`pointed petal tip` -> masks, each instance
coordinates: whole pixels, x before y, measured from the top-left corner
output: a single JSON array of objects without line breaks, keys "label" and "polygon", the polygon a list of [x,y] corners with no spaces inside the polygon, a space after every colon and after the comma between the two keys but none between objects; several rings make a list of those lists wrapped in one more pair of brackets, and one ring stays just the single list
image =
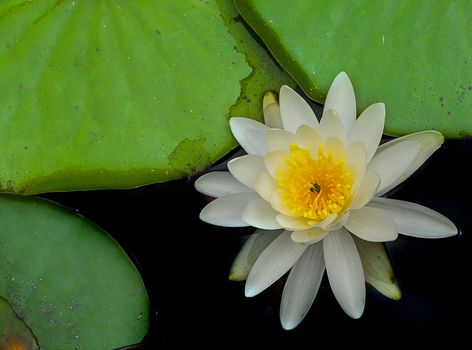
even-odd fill
[{"label": "pointed petal tip", "polygon": [[392,270],[388,276],[380,276],[383,277],[387,277],[383,280],[378,278],[379,277],[371,274],[366,276],[366,282],[376,289],[379,293],[388,298],[392,300],[398,301],[402,298],[402,293],[396,281]]},{"label": "pointed petal tip", "polygon": [[431,130],[431,132],[438,140],[440,142],[438,143],[442,145],[444,143],[445,139],[442,133],[438,131],[435,130]]},{"label": "pointed petal tip", "polygon": [[217,198],[206,205],[201,211],[199,215],[200,220],[210,224],[225,227],[245,227],[250,226],[241,219],[241,215],[246,206],[253,200],[259,197],[256,193],[248,192],[240,193],[232,194]]},{"label": "pointed petal tip", "polygon": [[199,193],[203,193],[202,191],[201,184],[203,180],[202,179],[202,178],[204,175],[200,176],[199,176],[195,181],[193,185],[195,190],[199,192]]},{"label": "pointed petal tip", "polygon": [[279,98],[277,94],[269,90],[264,96],[263,101],[263,108],[264,122],[268,127],[272,128],[283,129],[283,124],[281,119],[281,115],[279,102]]},{"label": "pointed petal tip", "polygon": [[242,281],[246,280],[242,278],[241,277],[239,274],[233,272],[229,272],[231,273],[228,276],[228,280],[237,282]]},{"label": "pointed petal tip", "polygon": [[342,78],[349,78],[346,72],[344,71],[340,71],[342,72],[339,72],[335,78],[335,79]]},{"label": "pointed petal tip", "polygon": [[[423,130],[425,131],[420,131],[412,134],[406,135],[404,136],[407,137],[413,134],[413,136],[418,135],[422,137],[424,139],[430,138],[430,142],[435,140],[437,144],[441,145],[444,143],[445,139],[442,133],[436,130]],[[416,140],[416,141],[421,143],[425,143],[427,141],[419,139],[421,140]]]},{"label": "pointed petal tip", "polygon": [[279,93],[282,93],[282,91],[295,91],[292,88],[287,85],[285,85],[285,84],[281,86]]},{"label": "pointed petal tip", "polygon": [[199,215],[199,219],[203,221],[208,223],[208,206],[212,203],[210,202],[200,211]]},{"label": "pointed petal tip", "polygon": [[440,132],[433,130],[428,130],[426,131],[422,131],[400,137],[386,142],[379,146],[376,154],[381,153],[390,148],[400,143],[409,142],[413,142],[419,144],[420,148],[413,161],[400,177],[391,184],[378,192],[376,196],[382,196],[404,181],[418,169],[434,152],[440,148],[444,141],[444,137]]},{"label": "pointed petal tip", "polygon": [[460,235],[462,235],[462,232],[456,224],[448,219],[448,220],[450,224],[449,230],[444,230],[443,234],[438,236],[437,238],[448,238]]},{"label": "pointed petal tip", "polygon": [[397,301],[401,300],[402,296],[402,293],[400,289],[396,284],[395,286],[396,288],[391,294],[387,295],[386,296],[391,299]]},{"label": "pointed petal tip", "polygon": [[[375,103],[372,105],[368,107],[370,107],[372,106],[376,112],[379,117],[383,120],[382,126],[384,126],[385,117],[386,113],[386,108],[385,103],[381,102],[377,102],[379,103]],[[382,129],[383,131],[383,128]]]},{"label": "pointed petal tip", "polygon": [[285,99],[287,96],[298,95],[298,93],[288,85],[282,85],[279,91],[278,103],[280,104],[281,100]]},{"label": "pointed petal tip", "polygon": [[264,109],[268,106],[275,103],[276,104],[278,104],[278,96],[272,91],[267,91],[263,98],[263,109]]},{"label": "pointed petal tip", "polygon": [[397,227],[397,231],[401,234],[414,237],[432,239],[438,239],[452,237],[459,233],[459,228],[450,219],[436,211],[427,207],[411,202],[388,198],[374,197],[368,206],[385,210],[391,215],[395,222]]},{"label": "pointed petal tip", "polygon": [[318,120],[314,112],[308,103],[296,91],[285,85],[281,87],[279,97],[281,120],[284,129],[289,131],[295,133],[299,126],[305,124],[314,127],[318,126]]},{"label": "pointed petal tip", "polygon": [[298,326],[300,322],[295,322],[292,320],[287,320],[281,319],[281,325],[283,329],[289,331],[294,329]]},{"label": "pointed petal tip", "polygon": [[[336,76],[331,85],[327,94],[325,102],[324,111],[326,111],[332,108],[338,113],[345,128],[349,133],[352,128],[356,119],[356,101],[353,86],[348,76],[345,72],[341,72]],[[323,120],[325,112],[323,112]]]},{"label": "pointed petal tip", "polygon": [[233,127],[235,123],[237,123],[241,121],[241,119],[244,119],[241,117],[232,117],[229,119],[229,123],[231,128]]},{"label": "pointed petal tip", "polygon": [[240,117],[232,117],[229,121],[230,128],[232,133],[234,137],[244,150],[249,154],[258,154],[262,153],[258,149],[259,146],[265,143],[259,141],[264,139],[264,134],[268,127],[264,124],[256,120],[248,118]]},{"label": "pointed petal tip", "polygon": [[372,104],[367,107],[366,109],[370,107],[374,107],[378,110],[376,111],[381,111],[385,112],[386,107],[385,104],[386,103],[380,102],[376,102]]},{"label": "pointed petal tip", "polygon": [[249,154],[243,156],[232,159],[228,161],[227,166],[229,171],[240,183],[249,188],[253,189],[253,185],[255,180],[259,174],[265,170],[264,163],[262,158],[255,155]]},{"label": "pointed petal tip", "polygon": [[202,209],[199,215],[199,219],[204,222],[208,224],[220,226],[221,226],[225,225],[221,222],[219,222],[218,218],[216,218],[211,214],[211,210],[209,208],[210,203]]},{"label": "pointed petal tip", "polygon": [[207,206],[203,208],[199,214],[199,219],[204,222],[208,224],[215,225],[214,221],[211,216],[211,215],[208,214],[208,208],[207,210],[208,204]]},{"label": "pointed petal tip", "polygon": [[347,73],[343,71],[339,72],[341,73],[338,73],[333,82],[346,84],[346,83],[350,85],[352,88],[352,84],[350,79]]},{"label": "pointed petal tip", "polygon": [[205,195],[217,198],[225,195],[237,193],[250,191],[251,190],[242,184],[227,171],[216,171],[201,175],[194,183],[195,190]]},{"label": "pointed petal tip", "polygon": [[250,286],[246,283],[245,290],[245,297],[253,297],[260,293],[260,291],[258,291]]},{"label": "pointed petal tip", "polygon": [[363,302],[362,305],[360,304],[355,308],[354,308],[351,310],[345,310],[348,315],[349,316],[354,319],[358,319],[363,315],[364,309],[365,304]]}]

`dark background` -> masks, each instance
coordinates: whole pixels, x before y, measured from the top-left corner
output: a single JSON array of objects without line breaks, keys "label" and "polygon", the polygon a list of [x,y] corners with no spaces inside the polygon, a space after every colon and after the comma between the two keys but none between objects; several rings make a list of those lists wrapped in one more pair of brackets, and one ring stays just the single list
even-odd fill
[{"label": "dark background", "polygon": [[248,234],[253,230],[249,228],[224,228],[205,224],[198,219],[199,211],[212,199],[195,191],[192,184],[199,174],[191,178],[129,190],[102,191],[46,194],[44,196],[74,209],[106,230],[123,246],[137,265],[147,286],[152,308],[152,327],[144,342],[147,349],[206,346],[251,348],[255,346],[274,347],[308,345],[312,348],[352,344],[368,347],[383,347],[397,344],[407,346],[413,343],[430,344],[442,339],[451,345],[469,337],[471,306],[471,290],[469,285],[472,274],[470,260],[472,227],[471,222],[471,175],[468,169],[472,153],[472,140],[462,141],[447,141],[420,170],[408,179],[391,197],[411,201],[427,206],[444,214],[456,223],[462,232],[456,237],[438,240],[415,239],[402,236],[397,240],[386,244],[403,296],[400,301],[391,301],[368,286],[365,312],[360,320],[352,320],[342,311],[330,289],[326,275],[310,312],[299,327],[292,331],[286,331],[281,328],[278,315],[283,281],[279,281],[266,291],[253,298],[244,298],[244,282],[232,282],[227,279],[231,263]]}]

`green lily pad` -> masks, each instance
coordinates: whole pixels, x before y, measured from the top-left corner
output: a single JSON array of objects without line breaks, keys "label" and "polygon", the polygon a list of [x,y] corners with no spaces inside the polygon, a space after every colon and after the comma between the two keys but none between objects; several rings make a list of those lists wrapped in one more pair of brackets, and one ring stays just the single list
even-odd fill
[{"label": "green lily pad", "polygon": [[232,1],[116,0],[91,1],[69,0],[44,0],[38,1],[4,0],[0,5],[0,191],[30,194],[44,192],[107,188],[125,188],[184,177],[210,164],[236,146],[228,125],[228,117],[236,115],[262,119],[262,98],[265,91],[292,81],[259,45],[240,21]]},{"label": "green lily pad", "polygon": [[441,132],[448,138],[472,138],[472,71],[471,67],[472,43],[470,28],[472,21],[472,9],[470,0],[419,1],[399,0],[386,2],[374,0],[344,0],[322,1],[303,0],[274,2],[270,0],[234,0],[241,14],[261,37],[280,62],[309,96],[319,102],[323,102],[332,81],[338,72],[345,71],[349,75],[355,88],[359,112],[374,102],[384,101],[387,109],[386,134],[399,135],[427,129],[435,129]]},{"label": "green lily pad", "polygon": [[111,349],[140,342],[149,329],[149,304],[147,294],[139,273],[122,248],[106,233],[83,218],[51,202],[35,198],[11,195],[0,195],[0,295],[7,299],[15,311],[30,327],[42,349]]}]

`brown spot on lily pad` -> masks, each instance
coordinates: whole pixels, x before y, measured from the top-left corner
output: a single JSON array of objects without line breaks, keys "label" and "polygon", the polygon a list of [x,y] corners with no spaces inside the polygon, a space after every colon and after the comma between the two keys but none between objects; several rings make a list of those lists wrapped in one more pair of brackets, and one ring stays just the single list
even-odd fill
[{"label": "brown spot on lily pad", "polygon": [[4,297],[0,297],[0,350],[36,350],[40,348],[37,340],[30,327],[19,316]]}]

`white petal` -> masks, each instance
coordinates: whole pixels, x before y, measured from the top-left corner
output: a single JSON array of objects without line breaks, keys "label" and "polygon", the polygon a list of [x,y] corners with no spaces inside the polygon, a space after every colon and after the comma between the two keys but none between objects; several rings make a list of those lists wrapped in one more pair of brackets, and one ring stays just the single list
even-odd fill
[{"label": "white petal", "polygon": [[406,141],[414,141],[420,143],[420,149],[417,153],[415,158],[408,168],[403,173],[403,174],[387,187],[377,193],[378,197],[388,192],[406,179],[418,169],[441,145],[444,141],[443,135],[436,131],[424,131],[408,135],[392,140],[381,145],[378,149],[377,153],[380,153],[398,143]]},{"label": "white petal", "polygon": [[414,141],[405,141],[396,144],[375,155],[367,166],[367,170],[377,172],[381,179],[377,194],[389,186],[402,176],[407,169],[409,168],[416,156],[420,148],[419,143]]},{"label": "white petal", "polygon": [[325,154],[332,154],[334,159],[332,160],[337,161],[341,160],[342,161],[346,160],[347,156],[345,147],[341,140],[335,137],[329,137],[325,142]]},{"label": "white petal", "polygon": [[349,218],[344,227],[360,238],[372,242],[382,242],[395,240],[398,236],[397,227],[395,222],[390,214],[386,211],[376,208],[365,207],[357,210],[351,210]]},{"label": "white petal", "polygon": [[324,140],[330,137],[334,137],[340,139],[345,145],[347,142],[347,136],[346,129],[336,112],[331,109],[324,112],[323,118],[321,119],[318,131],[320,135]]},{"label": "white petal", "polygon": [[278,214],[276,218],[277,222],[284,228],[288,230],[302,230],[310,228],[312,225],[309,224],[308,219],[301,217],[294,217],[282,214]]},{"label": "white petal", "polygon": [[277,98],[276,94],[270,91],[265,94],[263,101],[263,107],[264,121],[267,126],[271,128],[275,128],[282,129],[283,126],[280,114],[280,107]]},{"label": "white petal", "polygon": [[297,129],[296,134],[296,144],[301,148],[305,149],[309,148],[311,150],[318,150],[319,146],[323,141],[321,137],[317,131],[313,128],[306,125],[302,125]]},{"label": "white petal", "polygon": [[243,212],[241,217],[243,221],[252,226],[263,229],[271,230],[275,229],[279,229],[282,227],[276,222],[276,217],[279,213],[275,210],[272,207],[268,202],[263,199],[256,199],[249,203]]},{"label": "white petal", "polygon": [[[254,137],[255,134],[262,135],[262,140],[266,140],[263,135],[268,128],[267,126],[254,120],[247,118],[238,117],[234,117],[230,119],[230,127],[235,138],[244,150],[249,154],[256,154],[257,152],[253,145],[248,142],[247,136]],[[248,135],[247,131],[254,131]]]},{"label": "white petal", "polygon": [[399,300],[401,297],[401,292],[395,280],[395,278],[391,264],[383,243],[369,242],[353,236],[355,242],[361,259],[364,270],[366,282],[370,283],[377,290],[384,295],[394,300]]},{"label": "white petal", "polygon": [[422,238],[442,238],[454,236],[458,233],[457,227],[448,218],[437,212],[429,208],[414,203],[398,200],[386,198],[380,198],[376,197],[367,205],[387,211],[393,218],[397,225],[398,232],[410,236]]},{"label": "white petal", "polygon": [[283,328],[287,330],[294,329],[302,321],[312,305],[320,286],[325,268],[323,253],[322,244],[314,244],[307,249],[291,270],[288,278],[285,284],[282,296],[280,311],[280,319]]},{"label": "white petal", "polygon": [[275,193],[278,187],[277,181],[267,172],[263,172],[255,179],[254,184],[254,188],[259,195],[268,202],[271,202],[271,200],[273,193]]},{"label": "white petal", "polygon": [[337,216],[336,220],[328,224],[324,225],[321,226],[321,228],[327,231],[334,231],[340,229],[344,226],[347,221],[351,212],[348,211],[346,212],[340,216]]},{"label": "white petal", "polygon": [[232,175],[239,181],[246,186],[250,188],[254,188],[254,181],[261,173],[265,172],[265,167],[263,158],[255,155],[246,155],[230,160],[227,164],[228,168]]},{"label": "white petal", "polygon": [[308,224],[313,227],[321,227],[323,228],[328,226],[335,222],[338,217],[338,215],[336,214],[332,214],[320,221],[318,221],[311,219],[307,219]]},{"label": "white petal", "polygon": [[215,199],[203,208],[200,214],[200,219],[205,222],[219,226],[232,227],[241,227],[250,226],[245,222],[241,218],[242,213],[248,204],[255,199],[259,198],[258,194],[254,192],[248,192],[246,193],[242,193],[232,194]]},{"label": "white petal", "polygon": [[275,282],[282,276],[296,263],[307,247],[306,245],[303,245],[293,242],[290,237],[291,232],[284,231],[266,248],[258,258],[250,272],[245,287],[245,293],[246,297],[250,297],[255,296]]},{"label": "white petal", "polygon": [[363,313],[365,302],[365,281],[363,267],[356,247],[352,237],[344,228],[336,231],[331,232],[323,241],[324,258],[329,281],[334,294],[341,307],[351,318],[359,318]]},{"label": "white petal", "polygon": [[296,231],[292,232],[291,237],[293,241],[300,243],[314,243],[318,242],[324,238],[329,232],[318,227],[314,227],[309,229]]},{"label": "white petal", "polygon": [[290,152],[286,151],[276,151],[272,152],[268,152],[264,157],[264,161],[265,167],[270,174],[275,179],[279,176],[278,173],[280,170],[284,170],[288,167],[285,160],[289,157]]},{"label": "white petal", "polygon": [[287,151],[290,149],[290,145],[295,142],[295,135],[288,131],[281,129],[269,129],[266,133],[266,141],[269,152],[276,151]]},{"label": "white petal", "polygon": [[354,124],[356,117],[356,102],[353,87],[349,78],[345,72],[341,72],[335,78],[328,92],[324,107],[324,112],[332,109],[338,114],[346,130],[350,131]]},{"label": "white petal", "polygon": [[355,141],[349,144],[348,155],[349,164],[355,168],[356,172],[356,179],[360,179],[364,177],[365,172],[367,163],[367,155],[366,151],[365,146],[361,141]]},{"label": "white petal", "polygon": [[275,192],[272,195],[270,202],[273,208],[283,214],[287,216],[292,216],[292,211],[284,204],[282,199],[279,193]]},{"label": "white petal", "polygon": [[288,86],[285,85],[281,87],[279,96],[281,117],[284,129],[295,133],[299,126],[304,125],[308,125],[314,127],[319,124],[314,112],[305,100],[297,93]]},{"label": "white petal", "polygon": [[241,281],[246,280],[249,273],[257,258],[262,252],[283,230],[267,230],[257,229],[247,240],[235,259],[230,270],[229,279],[233,281]]},{"label": "white petal", "polygon": [[364,207],[374,196],[379,186],[380,182],[380,177],[377,173],[373,172],[368,172],[364,177],[360,185],[360,187],[355,199],[352,204],[350,209],[358,209]]},{"label": "white petal", "polygon": [[382,103],[376,103],[366,108],[356,121],[349,136],[349,141],[359,141],[363,142],[366,148],[367,158],[368,163],[375,153],[378,147],[384,130],[385,114],[385,105]]},{"label": "white petal", "polygon": [[258,129],[252,129],[245,132],[245,138],[246,142],[250,149],[252,149],[252,154],[259,156],[263,156],[267,153],[268,149],[266,141],[266,132]]},{"label": "white petal", "polygon": [[214,197],[219,197],[234,193],[245,192],[251,192],[252,190],[242,184],[229,172],[218,171],[205,174],[200,177],[196,180],[194,185],[196,190],[206,195]]}]

